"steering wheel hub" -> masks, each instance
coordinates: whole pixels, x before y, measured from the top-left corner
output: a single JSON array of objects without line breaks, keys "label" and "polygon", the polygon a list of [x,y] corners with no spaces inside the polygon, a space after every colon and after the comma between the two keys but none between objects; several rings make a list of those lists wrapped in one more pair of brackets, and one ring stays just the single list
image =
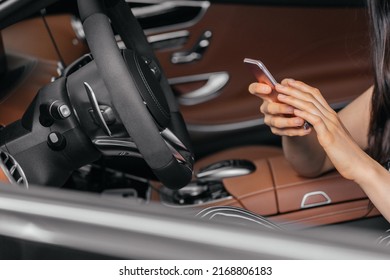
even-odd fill
[{"label": "steering wheel hub", "polygon": [[168,126],[170,119],[170,113],[168,104],[158,80],[159,76],[161,77],[160,70],[152,60],[140,56],[134,51],[127,49],[123,50],[123,56],[130,73],[143,100],[149,111],[160,127],[164,128]]}]

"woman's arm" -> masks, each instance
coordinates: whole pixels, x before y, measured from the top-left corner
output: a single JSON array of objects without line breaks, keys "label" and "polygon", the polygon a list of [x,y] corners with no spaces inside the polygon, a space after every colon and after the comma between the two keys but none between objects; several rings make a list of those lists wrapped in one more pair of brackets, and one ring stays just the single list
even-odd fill
[{"label": "woman's arm", "polygon": [[[341,175],[348,179],[352,180],[359,184],[380,212],[390,221],[390,172],[383,167],[363,151],[362,147],[367,145],[367,132],[370,114],[370,108],[372,89],[369,90],[342,112],[338,115],[334,112],[324,100],[318,91],[303,83],[290,80],[286,86],[281,86],[277,89],[281,94],[278,96],[279,100],[284,102],[289,105],[294,107],[294,114],[311,123],[316,133],[318,141],[326,153],[328,158]],[[347,130],[345,124],[351,129],[351,133]],[[344,119],[345,126],[341,121],[340,116]],[[356,111],[353,109],[360,109],[363,111]]]},{"label": "woman's arm", "polygon": [[[371,99],[374,89],[371,87],[337,114],[327,103],[318,90],[301,82],[289,79],[283,81],[281,85],[277,85],[276,89],[279,93],[278,100],[282,103],[275,103],[265,98],[272,90],[265,85],[256,83],[251,85],[249,89],[251,93],[262,97],[264,101],[260,109],[265,115],[265,121],[274,133],[283,136],[284,150],[290,161],[301,174],[316,175],[335,167],[345,178],[355,181],[361,187],[385,218],[390,222],[390,173],[378,163],[364,152],[368,144],[368,132],[371,113]],[[301,127],[305,119],[312,124],[313,128],[305,130]]]},{"label": "woman's arm", "polygon": [[363,150],[367,147],[367,137],[370,114],[370,103],[372,90],[369,90],[338,114],[329,106],[318,90],[301,82],[292,80],[287,80],[286,84],[277,86],[278,96],[278,100],[295,108],[294,115],[303,119],[309,122],[313,125],[313,133],[316,137],[318,142],[326,154],[319,173],[328,170],[332,165],[345,177],[349,179],[353,179],[353,165],[360,162],[365,154]]},{"label": "woman's arm", "polygon": [[[318,141],[316,131],[311,128],[306,130],[302,127],[304,120],[297,116],[293,116],[294,107],[283,102],[276,103],[266,97],[271,92],[271,88],[263,84],[254,83],[250,85],[249,90],[251,93],[261,97],[264,101],[259,110],[265,115],[265,123],[270,126],[273,133],[282,136],[283,147],[285,156],[299,174],[312,177],[317,176],[335,167],[326,154],[323,148]],[[372,92],[372,88],[370,88],[338,113],[338,118],[361,149],[367,148],[367,138],[370,115],[370,108]],[[336,114],[327,104],[317,89],[310,87],[306,85],[305,90],[313,91],[322,104],[326,104],[328,110]],[[284,79],[282,85],[287,86],[291,79]],[[281,88],[277,86],[276,91]]]},{"label": "woman's arm", "polygon": [[[317,176],[334,168],[333,164],[318,141],[315,129],[313,132],[303,137],[283,137],[283,148],[286,157],[300,175],[305,175],[311,177]],[[368,139],[367,137],[369,128],[370,116],[370,107],[373,87],[371,87],[349,104],[337,114],[340,122],[349,133],[352,138],[361,149],[366,149],[368,144]],[[319,90],[311,88],[311,89],[320,96]],[[326,101],[322,97],[319,97],[322,103],[326,104]],[[328,110],[334,111],[332,110],[328,105]]]}]

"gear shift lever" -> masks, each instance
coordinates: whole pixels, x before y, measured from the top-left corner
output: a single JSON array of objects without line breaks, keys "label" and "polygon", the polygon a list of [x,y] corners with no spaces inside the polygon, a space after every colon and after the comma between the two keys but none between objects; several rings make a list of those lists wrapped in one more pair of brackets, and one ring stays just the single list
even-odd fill
[{"label": "gear shift lever", "polygon": [[199,182],[204,183],[215,181],[220,181],[225,178],[241,176],[249,174],[255,171],[256,167],[251,161],[239,159],[233,159],[229,160],[224,160],[207,166],[203,168],[196,174],[196,178],[197,178]]}]

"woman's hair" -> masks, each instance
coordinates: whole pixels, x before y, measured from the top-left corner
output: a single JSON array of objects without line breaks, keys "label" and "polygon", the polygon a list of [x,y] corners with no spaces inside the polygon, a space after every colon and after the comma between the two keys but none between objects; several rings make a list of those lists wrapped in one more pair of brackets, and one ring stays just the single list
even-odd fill
[{"label": "woman's hair", "polygon": [[368,152],[374,159],[383,164],[390,159],[390,75],[390,1],[386,0],[367,0],[367,4],[370,17],[372,50],[374,70],[374,92],[372,98],[372,103],[370,125],[368,135]]}]

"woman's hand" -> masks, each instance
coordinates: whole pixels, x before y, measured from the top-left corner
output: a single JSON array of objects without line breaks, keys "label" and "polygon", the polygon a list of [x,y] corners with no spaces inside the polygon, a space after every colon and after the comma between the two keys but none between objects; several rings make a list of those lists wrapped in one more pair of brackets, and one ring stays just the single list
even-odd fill
[{"label": "woman's hand", "polygon": [[[264,122],[270,127],[272,132],[277,135],[284,136],[304,136],[310,133],[311,130],[303,127],[305,121],[300,117],[294,115],[294,107],[286,104],[277,99],[278,92],[277,91],[278,86],[274,92],[271,87],[266,84],[260,83],[252,83],[249,87],[249,92],[263,99],[263,102],[259,110],[264,114]],[[284,80],[281,84],[286,84],[288,80]]]},{"label": "woman's hand", "polygon": [[318,141],[323,148],[336,169],[340,172],[341,175],[348,179],[356,180],[363,172],[364,168],[371,160],[356,143],[341,122],[336,112],[330,107],[321,94],[319,90],[301,82],[290,79],[285,79],[282,84],[276,86],[276,90],[279,94],[277,96],[278,101],[293,108],[292,114],[312,124],[317,136]]}]

